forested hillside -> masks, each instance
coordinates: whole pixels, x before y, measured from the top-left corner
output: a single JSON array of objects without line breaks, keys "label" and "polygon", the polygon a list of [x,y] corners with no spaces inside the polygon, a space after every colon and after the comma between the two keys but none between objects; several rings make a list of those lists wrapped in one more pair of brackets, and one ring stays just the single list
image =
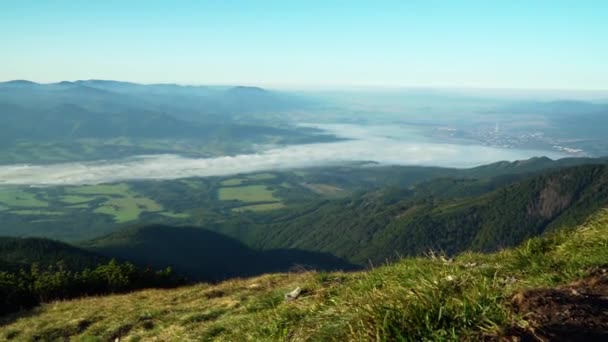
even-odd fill
[{"label": "forested hillside", "polygon": [[405,187],[391,186],[334,199],[312,200],[277,211],[238,214],[205,223],[203,227],[175,227],[164,225],[142,225],[125,229],[94,240],[82,242],[81,246],[104,255],[133,261],[140,265],[151,265],[158,268],[168,266],[195,279],[214,280],[286,270],[298,265],[307,269],[351,269],[353,265],[368,266],[370,261],[376,264],[406,256],[417,256],[433,251],[452,255],[470,250],[486,252],[517,245],[526,239],[563,227],[580,223],[592,212],[608,204],[608,167],[604,165],[584,165],[570,168],[562,168],[531,175],[508,175],[490,178],[440,178]]},{"label": "forested hillside", "polygon": [[201,228],[185,227],[174,227],[155,225],[129,228],[83,244],[82,247],[107,256],[131,261],[143,266],[147,265],[157,268],[171,267],[177,272],[195,280],[214,281],[237,277],[258,275],[268,273],[310,269],[327,270],[351,270],[357,267],[328,253],[313,252],[304,250],[279,248],[265,251],[257,251],[230,237]]},{"label": "forested hillside", "polygon": [[244,234],[249,243],[260,248],[276,248],[277,246],[327,252],[357,263],[364,264],[371,260],[377,263],[400,256],[417,255],[433,250],[453,254],[467,250],[490,251],[519,244],[526,239],[563,226],[579,223],[595,210],[608,204],[608,168],[603,165],[588,165],[548,172],[506,185],[487,193],[481,191],[489,180],[443,179],[423,183],[412,189],[382,189],[345,199],[321,202],[298,213],[273,217],[273,221],[264,221],[261,217],[254,231],[243,232],[238,223],[226,224],[217,228],[235,235]]},{"label": "forested hillside", "polygon": [[185,283],[185,279],[174,274],[170,268],[154,269],[147,267],[138,268],[131,263],[124,261],[119,262],[101,255],[63,243],[51,240],[38,238],[0,238],[0,315],[34,306],[52,300],[130,291],[145,288],[173,287]]},{"label": "forested hillside", "polygon": [[109,259],[99,254],[75,247],[71,245],[57,241],[40,238],[26,238],[0,237],[0,262],[6,266],[0,268],[0,270],[6,270],[10,265],[10,269],[29,268],[32,264],[36,264],[40,267],[45,268],[55,265],[60,262],[66,267],[73,270],[81,270],[87,267],[93,267],[100,263],[109,261]]}]

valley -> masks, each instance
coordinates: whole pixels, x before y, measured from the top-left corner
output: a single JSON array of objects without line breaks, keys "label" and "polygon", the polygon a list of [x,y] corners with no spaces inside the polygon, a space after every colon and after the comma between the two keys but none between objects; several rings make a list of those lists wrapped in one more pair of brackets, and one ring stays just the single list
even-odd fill
[{"label": "valley", "polygon": [[202,341],[360,342],[553,342],[608,341],[608,44],[608,1],[509,2],[453,1],[69,1],[0,1],[0,223],[0,342],[187,342]]}]

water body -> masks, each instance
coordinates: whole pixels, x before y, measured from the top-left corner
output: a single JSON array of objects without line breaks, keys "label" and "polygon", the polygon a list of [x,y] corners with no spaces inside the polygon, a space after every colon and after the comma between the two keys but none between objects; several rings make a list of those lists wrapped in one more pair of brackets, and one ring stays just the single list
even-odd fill
[{"label": "water body", "polygon": [[76,162],[45,165],[8,165],[0,166],[0,184],[15,185],[66,185],[93,184],[142,179],[175,179],[191,177],[218,176],[260,171],[289,169],[338,164],[356,161],[372,161],[389,165],[414,165],[456,167],[471,167],[503,160],[519,160],[537,156],[547,156],[551,158],[558,158],[566,156],[551,151],[508,149],[466,144],[468,145],[437,143],[419,135],[412,128],[395,126],[327,125],[314,125],[329,132],[351,140],[328,143],[321,143],[269,148],[258,153],[208,158],[188,158],[172,154],[137,156],[120,160],[89,162]]}]

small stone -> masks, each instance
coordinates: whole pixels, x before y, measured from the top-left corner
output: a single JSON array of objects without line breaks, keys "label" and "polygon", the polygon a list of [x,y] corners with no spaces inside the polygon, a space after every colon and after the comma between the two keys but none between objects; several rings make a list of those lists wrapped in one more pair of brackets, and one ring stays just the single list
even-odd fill
[{"label": "small stone", "polygon": [[297,288],[290,292],[286,294],[285,295],[285,301],[290,301],[294,300],[300,295],[302,290],[301,287],[297,287]]}]

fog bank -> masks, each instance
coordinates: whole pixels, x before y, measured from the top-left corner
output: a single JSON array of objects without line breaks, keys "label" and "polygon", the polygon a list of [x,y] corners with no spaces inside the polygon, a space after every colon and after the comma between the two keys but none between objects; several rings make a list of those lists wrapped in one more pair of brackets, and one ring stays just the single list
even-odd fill
[{"label": "fog bank", "polygon": [[196,159],[183,157],[176,155],[161,155],[139,156],[121,160],[90,162],[78,162],[47,165],[8,165],[0,166],[0,184],[27,185],[62,185],[93,184],[140,179],[172,179],[207,176],[219,176],[260,171],[288,169],[337,164],[355,161],[374,161],[382,164],[457,167],[471,167],[503,160],[519,160],[542,155],[554,158],[564,157],[556,152],[528,150],[504,149],[482,146],[433,143],[418,135],[410,129],[390,126],[324,125],[318,127],[342,137],[354,139],[340,142],[297,145],[268,149],[259,153]]}]

